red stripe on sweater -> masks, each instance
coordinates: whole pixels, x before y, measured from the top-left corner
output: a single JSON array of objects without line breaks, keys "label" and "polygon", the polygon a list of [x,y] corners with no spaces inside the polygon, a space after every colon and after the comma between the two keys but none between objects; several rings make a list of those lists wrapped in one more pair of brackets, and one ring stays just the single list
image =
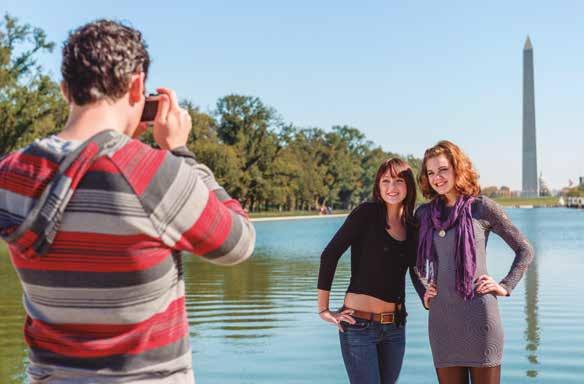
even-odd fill
[{"label": "red stripe on sweater", "polygon": [[44,349],[61,355],[82,358],[97,358],[123,354],[138,354],[173,343],[188,335],[188,325],[183,296],[170,304],[164,312],[156,314],[143,322],[132,324],[52,324],[27,317],[25,328],[25,340],[30,347]]},{"label": "red stripe on sweater", "polygon": [[151,238],[146,235],[118,235],[78,232],[59,232],[47,254],[33,259],[27,259],[21,255],[18,249],[11,247],[11,254],[13,263],[16,268],[43,270],[102,272],[117,272],[140,271],[156,265],[171,255],[171,250],[165,247],[161,247],[160,241]]},{"label": "red stripe on sweater", "polygon": [[90,142],[82,151],[78,156],[71,164],[64,173],[64,176],[71,178],[71,183],[69,188],[74,191],[76,189],[79,182],[85,175],[92,163],[92,159],[99,151],[99,147],[95,142]]},{"label": "red stripe on sweater", "polygon": [[42,157],[28,155],[17,152],[6,157],[0,164],[0,188],[29,197],[37,198],[44,189],[58,167],[58,165]]},{"label": "red stripe on sweater", "polygon": [[142,166],[139,171],[135,174],[133,179],[129,180],[129,181],[134,187],[136,193],[141,196],[148,186],[163,162],[168,153],[161,151],[152,150],[147,152],[144,157]]},{"label": "red stripe on sweater", "polygon": [[167,155],[167,151],[156,150],[134,139],[115,153],[112,158],[121,170],[137,195],[141,195],[146,189]]},{"label": "red stripe on sweater", "polygon": [[249,218],[248,214],[242,207],[238,200],[234,199],[227,199],[229,200],[224,200],[222,203],[228,208],[238,214],[246,218]]},{"label": "red stripe on sweater", "polygon": [[110,158],[106,157],[99,157],[94,163],[93,165],[90,169],[90,171],[95,172],[101,172],[114,174],[118,174],[120,173],[118,167],[112,162]]},{"label": "red stripe on sweater", "polygon": [[28,230],[21,235],[16,241],[12,243],[7,243],[10,251],[10,255],[19,255],[19,259],[23,260],[30,260],[36,258],[38,255],[33,251],[31,247],[38,240],[38,236],[34,231]]},{"label": "red stripe on sweater", "polygon": [[2,167],[6,165],[12,168],[31,169],[37,169],[42,170],[46,168],[55,171],[58,167],[58,163],[53,162],[46,158],[38,156],[32,155],[22,152],[13,152],[5,158],[0,162],[0,166]]},{"label": "red stripe on sweater", "polygon": [[214,193],[210,193],[207,203],[202,213],[193,226],[184,233],[176,245],[178,249],[187,250],[201,256],[206,254],[220,247],[227,238],[229,234],[232,224],[232,219],[229,211],[216,197]]}]

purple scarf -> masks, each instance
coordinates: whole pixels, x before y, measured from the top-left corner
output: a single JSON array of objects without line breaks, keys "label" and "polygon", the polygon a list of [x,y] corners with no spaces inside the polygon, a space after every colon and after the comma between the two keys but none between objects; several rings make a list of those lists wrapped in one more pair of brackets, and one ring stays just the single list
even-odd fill
[{"label": "purple scarf", "polygon": [[473,281],[476,268],[476,256],[475,237],[472,220],[471,207],[474,198],[459,196],[445,221],[441,221],[441,212],[444,205],[443,199],[436,198],[430,202],[430,209],[421,217],[417,258],[417,268],[420,275],[427,278],[429,282],[436,282],[438,261],[433,242],[434,232],[442,230],[446,231],[452,227],[456,227],[456,242],[454,253],[456,269],[455,282],[455,289],[466,301],[474,297],[474,285]]}]

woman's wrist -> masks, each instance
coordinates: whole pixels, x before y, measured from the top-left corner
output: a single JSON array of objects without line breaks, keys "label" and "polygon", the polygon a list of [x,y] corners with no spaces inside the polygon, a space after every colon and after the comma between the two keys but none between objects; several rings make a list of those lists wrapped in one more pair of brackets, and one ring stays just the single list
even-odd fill
[{"label": "woman's wrist", "polygon": [[330,310],[329,309],[327,306],[326,308],[324,308],[320,310],[319,310],[318,314],[320,315],[325,312]]}]

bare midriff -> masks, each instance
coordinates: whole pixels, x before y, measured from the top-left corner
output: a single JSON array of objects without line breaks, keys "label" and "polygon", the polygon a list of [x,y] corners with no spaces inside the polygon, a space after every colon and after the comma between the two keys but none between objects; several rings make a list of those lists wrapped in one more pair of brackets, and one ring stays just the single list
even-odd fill
[{"label": "bare midriff", "polygon": [[399,304],[384,301],[374,297],[368,295],[362,294],[358,294],[350,292],[346,294],[344,301],[344,306],[348,308],[363,311],[374,313],[394,312],[398,307],[399,309]]}]

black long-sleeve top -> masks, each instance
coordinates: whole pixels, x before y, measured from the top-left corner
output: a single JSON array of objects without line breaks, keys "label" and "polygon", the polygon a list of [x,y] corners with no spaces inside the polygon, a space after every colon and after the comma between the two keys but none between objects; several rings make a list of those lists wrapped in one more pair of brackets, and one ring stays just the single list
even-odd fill
[{"label": "black long-sleeve top", "polygon": [[383,204],[372,202],[366,202],[361,204],[351,212],[322,253],[318,281],[318,289],[330,291],[334,275],[339,259],[347,249],[351,246],[351,278],[347,292],[368,295],[387,302],[400,303],[405,302],[405,274],[409,267],[410,276],[419,296],[423,297],[425,288],[413,268],[416,262],[417,230],[412,226],[407,226],[407,237],[405,241],[399,241],[390,236],[386,230],[386,211]]}]

